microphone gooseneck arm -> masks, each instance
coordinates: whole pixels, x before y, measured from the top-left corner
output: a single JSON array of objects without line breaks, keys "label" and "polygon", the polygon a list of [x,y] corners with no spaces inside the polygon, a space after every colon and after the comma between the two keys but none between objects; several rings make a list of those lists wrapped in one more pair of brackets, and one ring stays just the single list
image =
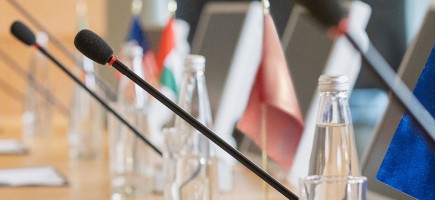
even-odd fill
[{"label": "microphone gooseneck arm", "polygon": [[25,70],[7,55],[7,54],[0,50],[0,58],[1,56],[3,62],[5,62],[8,67],[15,72],[23,77],[27,77],[29,82],[31,82],[30,87],[34,88],[38,93],[42,96],[51,104],[57,108],[59,112],[60,112],[66,116],[69,116],[69,109],[47,89],[47,88],[40,84],[33,75]]},{"label": "microphone gooseneck arm", "polygon": [[348,32],[344,32],[345,36],[355,48],[361,54],[363,59],[368,63],[386,85],[391,89],[393,93],[416,120],[431,138],[435,142],[435,120],[408,88],[402,80],[395,73],[390,66],[370,42],[367,50],[364,50],[359,44],[355,38]]},{"label": "microphone gooseneck arm", "polygon": [[110,65],[126,76],[159,101],[188,123],[221,148],[266,182],[287,198],[296,200],[298,197],[263,170],[247,158],[241,153],[227,143],[222,139],[201,123],[185,111],[172,101],[162,94],[156,89],[133,72],[126,66],[121,62],[115,59],[117,57],[112,57],[109,63]]},{"label": "microphone gooseneck arm", "polygon": [[93,97],[104,107],[126,126],[138,137],[150,147],[158,154],[162,157],[162,152],[155,146],[149,141],[134,127],[122,117],[112,108],[100,97],[95,93],[91,90],[74,75],[64,66],[56,59],[42,47],[36,44],[35,47],[42,53],[46,56],[57,66],[79,85],[85,90]]},{"label": "microphone gooseneck arm", "polygon": [[343,14],[344,13],[340,3],[336,0],[297,0],[297,2],[305,6],[315,17],[323,25],[330,29],[330,36],[336,37],[337,36],[344,35],[353,46],[361,55],[363,60],[365,60],[387,86],[391,89],[393,93],[421,126],[431,138],[433,144],[435,140],[435,120],[424,107],[392,69],[390,65],[385,60],[370,42],[367,49],[363,48],[360,44],[358,40],[349,33],[347,21]]},{"label": "microphone gooseneck arm", "polygon": [[[50,39],[53,43],[56,48],[58,49],[72,61],[76,63],[73,65],[82,70],[84,70],[81,66],[77,65],[77,63],[81,63],[81,60],[76,56],[67,48],[55,37],[40,23],[27,11],[15,0],[8,0],[9,3],[19,12],[26,18],[28,19],[30,23],[34,25],[35,27],[43,32],[45,32]],[[98,84],[103,90],[107,96],[111,99],[116,99],[116,94],[106,81],[105,81],[99,76],[95,76],[96,80]]]}]

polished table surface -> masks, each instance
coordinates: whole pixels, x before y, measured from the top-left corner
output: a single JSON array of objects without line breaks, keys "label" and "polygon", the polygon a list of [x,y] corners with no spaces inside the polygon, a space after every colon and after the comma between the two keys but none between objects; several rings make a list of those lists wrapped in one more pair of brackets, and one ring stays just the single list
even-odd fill
[{"label": "polished table surface", "polygon": [[[68,147],[66,131],[67,121],[57,122],[53,132],[45,135],[39,135],[36,137],[24,139],[19,118],[15,117],[14,119],[2,119],[0,125],[0,139],[18,139],[24,142],[30,150],[27,154],[19,155],[0,155],[0,169],[42,166],[54,166],[68,181],[68,185],[56,187],[40,187],[36,186],[22,187],[4,187],[0,188],[0,199],[26,200],[31,199],[54,199],[58,200],[67,199],[110,199],[111,197],[107,149],[106,145],[104,156],[98,160],[82,160],[70,159],[68,156]],[[258,178],[246,168],[240,165],[236,165],[234,169],[234,186],[232,190],[228,192],[221,192],[218,199],[263,199],[262,186],[262,181]],[[272,188],[269,188],[269,199],[287,199]],[[152,194],[152,197],[145,199],[163,199],[162,194]],[[294,191],[290,185],[286,184],[286,187]]]}]

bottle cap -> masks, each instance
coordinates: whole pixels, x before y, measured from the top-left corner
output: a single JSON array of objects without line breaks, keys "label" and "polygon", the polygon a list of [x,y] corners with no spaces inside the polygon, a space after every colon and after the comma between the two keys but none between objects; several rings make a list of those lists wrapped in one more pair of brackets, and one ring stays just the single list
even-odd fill
[{"label": "bottle cap", "polygon": [[142,47],[141,47],[137,45],[132,45],[129,49],[128,47],[129,51],[129,55],[132,57],[136,57],[141,56],[143,55],[143,51]]},{"label": "bottle cap", "polygon": [[204,71],[205,67],[205,57],[200,55],[187,55],[185,59],[185,70],[188,71]]},{"label": "bottle cap", "polygon": [[349,88],[349,80],[347,76],[345,75],[331,75],[327,74],[329,75],[321,75],[318,80],[318,87],[319,91],[347,91]]},{"label": "bottle cap", "polygon": [[44,32],[38,32],[36,36],[36,40],[39,45],[43,47],[45,47],[47,44],[49,40],[48,35]]}]

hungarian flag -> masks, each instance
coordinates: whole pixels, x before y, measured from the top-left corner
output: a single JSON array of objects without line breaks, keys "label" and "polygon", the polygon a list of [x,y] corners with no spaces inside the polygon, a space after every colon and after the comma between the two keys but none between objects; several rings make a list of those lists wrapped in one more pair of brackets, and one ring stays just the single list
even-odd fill
[{"label": "hungarian flag", "polygon": [[[183,73],[184,65],[184,59],[188,52],[189,47],[187,41],[188,26],[186,22],[171,17],[163,30],[158,53],[156,58],[157,64],[157,72],[159,79],[159,91],[171,100],[176,102],[179,94],[179,89]],[[161,131],[162,127],[172,118],[173,112],[167,108],[157,100],[153,99],[151,102],[149,111],[152,116],[150,119],[151,138],[156,141],[156,143],[162,142]]]},{"label": "hungarian flag", "polygon": [[148,37],[146,33],[143,29],[142,24],[140,18],[140,16],[134,15],[131,22],[127,37],[127,42],[133,42],[137,45],[143,48],[143,59],[142,61],[145,75],[145,79],[154,85],[155,85],[158,79],[158,71],[155,56],[152,50],[151,50],[149,41]]},{"label": "hungarian flag", "polygon": [[177,57],[175,49],[176,49],[176,45],[175,24],[175,20],[172,16],[168,22],[163,31],[162,36],[160,47],[157,57],[157,61],[158,71],[160,79],[160,83],[162,88],[166,93],[164,93],[171,96],[169,98],[175,99],[178,95],[178,89],[176,75],[181,74],[178,64],[179,60]]},{"label": "hungarian flag", "polygon": [[[249,101],[246,109],[242,117],[236,127],[256,142],[255,143],[261,147],[261,142],[262,118],[265,119],[267,142],[267,146],[266,150],[269,156],[284,168],[289,169],[292,164],[293,158],[303,130],[303,122],[302,117],[283,52],[273,20],[270,14],[265,14],[264,18],[263,43],[262,57],[251,92]],[[262,108],[265,108],[263,113]]]}]

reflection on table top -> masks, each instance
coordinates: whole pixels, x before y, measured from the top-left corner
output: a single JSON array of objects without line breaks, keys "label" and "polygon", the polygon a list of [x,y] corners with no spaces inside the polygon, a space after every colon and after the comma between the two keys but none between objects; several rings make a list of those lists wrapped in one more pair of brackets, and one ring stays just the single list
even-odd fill
[{"label": "reflection on table top", "polygon": [[[107,144],[105,147],[105,154],[100,160],[76,160],[68,158],[68,146],[66,128],[66,121],[56,123],[55,130],[50,134],[40,135],[31,139],[23,139],[20,120],[8,120],[0,122],[0,139],[18,139],[24,141],[29,149],[29,153],[22,155],[0,155],[0,169],[24,167],[43,166],[53,166],[63,175],[68,179],[68,185],[59,187],[10,187],[0,188],[0,199],[11,199],[18,200],[31,199],[36,200],[41,199],[55,199],[59,200],[66,199],[110,199],[111,193],[107,149]],[[234,186],[231,191],[220,194],[220,199],[263,199],[262,186],[262,181],[258,178],[246,168],[240,165],[236,165],[234,169]],[[272,188],[269,188],[269,199],[287,199]],[[151,199],[163,199],[162,194],[152,194]],[[286,186],[293,191],[295,190],[287,184]]]}]

